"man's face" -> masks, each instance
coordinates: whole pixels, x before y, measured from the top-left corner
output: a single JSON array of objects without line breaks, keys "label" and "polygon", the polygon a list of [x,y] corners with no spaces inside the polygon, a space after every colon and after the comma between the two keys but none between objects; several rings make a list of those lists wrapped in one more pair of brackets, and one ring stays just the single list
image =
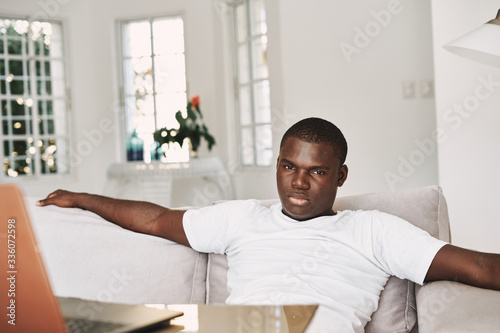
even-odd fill
[{"label": "man's face", "polygon": [[310,143],[290,136],[282,146],[277,162],[277,187],[284,214],[294,219],[301,221],[324,215],[335,215],[332,207],[338,187],[342,186],[347,177],[348,170],[346,165],[341,165],[333,147],[326,143]]}]

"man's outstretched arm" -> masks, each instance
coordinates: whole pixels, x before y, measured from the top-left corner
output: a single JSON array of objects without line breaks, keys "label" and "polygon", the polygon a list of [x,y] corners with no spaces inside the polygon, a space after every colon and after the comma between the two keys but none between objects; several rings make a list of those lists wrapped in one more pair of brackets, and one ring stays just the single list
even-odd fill
[{"label": "man's outstretched arm", "polygon": [[500,254],[485,253],[473,251],[450,245],[444,245],[438,252],[432,262],[425,279],[425,282],[444,280],[455,281],[486,289],[500,290]]},{"label": "man's outstretched arm", "polygon": [[165,238],[184,245],[190,246],[184,231],[182,221],[185,210],[173,210],[148,202],[116,199],[102,196],[84,193],[76,193],[62,190],[58,190],[48,195],[45,199],[39,200],[36,204],[40,206],[55,205],[61,207],[74,207],[91,211],[105,219],[127,229],[138,232]]}]

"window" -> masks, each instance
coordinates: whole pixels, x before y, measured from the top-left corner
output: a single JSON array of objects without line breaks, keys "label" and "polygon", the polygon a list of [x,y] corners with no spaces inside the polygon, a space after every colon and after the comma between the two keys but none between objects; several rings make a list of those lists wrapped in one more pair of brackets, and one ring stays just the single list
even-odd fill
[{"label": "window", "polygon": [[272,162],[272,135],[269,75],[267,60],[267,35],[266,12],[263,0],[245,0],[234,5],[234,39],[236,66],[236,88],[237,102],[240,150],[241,154],[240,158],[243,166],[254,166],[263,167],[270,166]]},{"label": "window", "polygon": [[[179,127],[174,114],[179,110],[186,110],[187,101],[183,19],[179,16],[173,16],[120,22],[122,38],[122,59],[123,103],[125,107],[125,134],[128,138],[135,133],[138,138],[142,140],[144,161],[149,162],[151,158],[150,149],[154,143],[153,134],[155,130],[164,127],[172,128]],[[176,145],[175,147],[169,147],[168,161],[187,161],[189,157],[189,147]]]},{"label": "window", "polygon": [[67,102],[66,95],[62,32],[62,24],[57,22],[41,22],[24,19],[0,18],[0,96],[2,132],[0,151],[3,157],[4,167],[3,177],[35,177],[43,175],[67,173],[69,168],[68,159]]}]

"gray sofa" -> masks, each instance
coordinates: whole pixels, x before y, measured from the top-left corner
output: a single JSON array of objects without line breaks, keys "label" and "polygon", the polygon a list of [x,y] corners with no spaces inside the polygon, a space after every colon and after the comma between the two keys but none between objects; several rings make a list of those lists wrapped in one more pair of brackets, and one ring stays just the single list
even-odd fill
[{"label": "gray sofa", "polygon": [[[102,301],[135,304],[165,303],[170,304],[203,303],[223,303],[228,295],[226,287],[227,262],[224,256],[199,253],[191,249],[160,238],[135,233],[116,226],[90,212],[77,209],[64,209],[52,206],[41,208],[34,205],[36,198],[25,198],[55,295]],[[380,297],[379,307],[366,327],[367,332],[500,332],[500,292],[480,289],[452,282],[434,282],[421,287],[411,282],[391,277]],[[437,185],[401,192],[366,194],[338,198],[334,206],[335,210],[358,209],[375,209],[397,215],[426,230],[433,236],[448,241],[450,237],[449,223],[446,202],[441,190]],[[277,200],[268,200],[263,203],[270,206]]]}]

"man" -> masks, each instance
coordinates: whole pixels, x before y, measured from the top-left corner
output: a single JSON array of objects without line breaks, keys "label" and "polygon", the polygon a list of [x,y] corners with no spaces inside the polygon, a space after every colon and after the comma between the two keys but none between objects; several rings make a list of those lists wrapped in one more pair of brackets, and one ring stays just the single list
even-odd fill
[{"label": "man", "polygon": [[425,232],[397,217],[376,211],[348,211],[336,212],[332,209],[337,190],[347,179],[348,167],[344,164],[347,152],[347,144],[340,130],[330,122],[316,118],[307,118],[293,125],[283,136],[277,161],[277,186],[281,203],[269,208],[262,207],[257,200],[235,200],[222,204],[189,211],[173,210],[144,202],[121,200],[88,194],[57,191],[38,203],[42,206],[53,204],[62,207],[78,207],[92,211],[106,219],[128,229],[169,239],[202,252],[226,253],[229,265],[228,278],[229,304],[296,304],[317,303],[321,304],[312,324],[332,332],[361,332],[377,307],[379,296],[388,278],[393,275],[420,283],[438,280],[453,280],[485,288],[500,290],[500,255],[480,253],[458,248],[431,237]]}]

